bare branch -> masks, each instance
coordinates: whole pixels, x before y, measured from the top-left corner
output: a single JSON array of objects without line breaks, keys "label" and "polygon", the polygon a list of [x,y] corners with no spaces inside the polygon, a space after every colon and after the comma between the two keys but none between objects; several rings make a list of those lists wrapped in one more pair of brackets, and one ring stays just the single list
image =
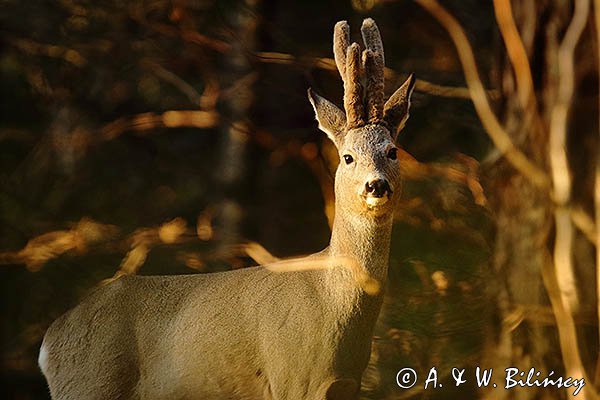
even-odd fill
[{"label": "bare branch", "polygon": [[165,68],[158,63],[147,60],[143,60],[141,65],[150,69],[159,77],[165,81],[170,83],[178,89],[182,93],[186,95],[192,104],[199,104],[201,96],[194,87],[180,77]]},{"label": "bare branch", "polygon": [[263,267],[274,272],[292,272],[310,270],[316,270],[338,268],[346,268],[351,272],[356,284],[368,294],[375,295],[379,293],[381,289],[381,283],[372,277],[360,267],[359,263],[352,257],[348,256],[334,256],[324,255],[322,256],[312,255],[307,257],[288,259],[264,265]]},{"label": "bare branch", "polygon": [[572,261],[573,226],[568,205],[570,198],[572,184],[569,165],[566,150],[567,124],[568,112],[571,106],[574,89],[574,51],[587,21],[589,10],[589,0],[576,0],[574,14],[558,50],[557,58],[558,66],[558,87],[557,94],[550,116],[549,155],[553,189],[553,198],[556,204],[555,214],[556,234],[554,252],[555,271],[565,307],[568,312],[575,312],[578,307],[577,291]]},{"label": "bare branch", "polygon": [[241,246],[244,252],[258,264],[261,265],[278,262],[280,259],[272,254],[260,244],[256,242],[250,242]]},{"label": "bare branch", "polygon": [[[569,208],[572,185],[566,147],[568,115],[574,92],[574,57],[575,49],[588,19],[590,5],[589,0],[575,0],[574,14],[559,48],[556,59],[558,64],[558,88],[556,98],[550,114],[550,131],[549,140],[550,164],[553,188],[553,198],[556,204],[555,213],[555,234],[553,259],[554,263],[554,271],[549,264],[544,269],[544,279],[557,319],[562,356],[566,371],[572,376],[586,376],[585,370],[580,356],[573,314],[578,308],[577,290],[572,259],[573,223]],[[583,393],[586,398],[597,399],[597,394],[590,385]]]},{"label": "bare branch", "polygon": [[[166,36],[175,37],[179,37],[184,41],[222,53],[229,51],[231,47],[229,43],[201,34],[196,31],[182,30],[166,24],[152,23],[138,16],[132,15],[132,18],[143,25],[148,27],[153,30]],[[290,64],[304,64],[327,70],[336,71],[336,60],[327,57],[317,58],[319,57],[301,59],[286,53],[264,51],[266,52],[248,52],[261,62],[289,65]],[[452,87],[439,85],[423,80],[417,80],[416,85],[417,90],[429,94],[444,97],[460,98],[467,99],[471,98],[468,89],[463,87]],[[345,45],[347,49],[349,42],[349,27],[340,26],[340,38],[345,38],[340,43],[339,47],[341,48]],[[400,76],[405,76],[407,73],[397,73],[386,67],[385,73],[386,79],[394,79]],[[342,57],[340,54],[338,69],[342,61],[344,66],[339,73],[345,75],[345,51]],[[493,98],[498,95],[497,91],[489,89],[488,94]],[[334,55],[337,50],[334,47]],[[337,23],[340,24],[345,21],[341,21]]]},{"label": "bare branch", "polygon": [[171,25],[148,21],[143,17],[141,17],[132,13],[130,17],[137,22],[146,27],[156,32],[166,36],[175,37],[179,37],[186,42],[195,44],[204,47],[209,48],[220,53],[224,53],[230,50],[232,46],[228,43],[221,40],[209,37],[193,30],[180,29]]},{"label": "bare branch", "polygon": [[597,245],[598,239],[597,226],[592,218],[583,208],[580,207],[570,208],[571,218],[573,223],[584,235],[595,247]]},{"label": "bare branch", "polygon": [[[544,266],[542,270],[542,274],[544,282],[554,313],[559,334],[559,341],[562,355],[566,370],[568,376],[573,376],[582,377],[583,381],[590,382],[584,369],[580,355],[575,322],[572,314],[566,310],[561,299],[561,295],[556,276],[554,273],[552,264],[548,255],[548,261]],[[589,400],[597,400],[598,397],[592,385],[586,385],[580,395],[583,398]]]},{"label": "bare branch", "polygon": [[84,252],[89,246],[104,242],[111,240],[118,235],[118,228],[112,225],[102,224],[87,218],[82,218],[79,222],[75,223],[70,229],[53,231],[42,234],[29,240],[22,250],[16,251],[0,252],[0,264],[25,264],[26,268],[31,271],[38,271],[49,261],[69,252]]},{"label": "bare branch", "polygon": [[184,127],[207,128],[215,127],[219,122],[219,114],[213,111],[181,110],[175,111],[167,111],[161,114],[149,113],[143,113],[132,116],[120,118],[104,126],[101,130],[100,138],[104,141],[113,139],[125,132],[130,131],[135,131],[139,132],[159,128],[179,128]]},{"label": "bare branch", "polygon": [[[298,58],[288,53],[272,52],[255,52],[254,55],[259,62],[286,65],[298,65],[303,67],[316,68],[332,71],[336,71],[336,65],[333,59],[325,57],[314,57]],[[415,87],[417,91],[435,96],[465,99],[471,99],[470,93],[468,88],[462,87],[444,86],[417,78]],[[405,73],[399,73],[389,68],[385,68],[385,78],[389,81],[396,81],[408,74]],[[487,90],[487,94],[493,99],[498,97],[499,94],[497,90]]]},{"label": "bare branch", "polygon": [[466,186],[470,191],[476,204],[482,206],[487,205],[487,200],[482,186],[479,181],[478,170],[479,165],[476,160],[463,155],[458,156],[462,166],[466,166],[467,172],[462,171],[457,168],[450,165],[439,165],[427,163],[421,163],[409,154],[401,149],[399,149],[398,157],[401,161],[400,164],[403,175],[406,179],[415,180],[421,180],[433,177],[440,177],[452,182]]},{"label": "bare branch", "polygon": [[494,0],[494,5],[496,20],[504,41],[508,55],[515,72],[519,96],[523,108],[532,112],[537,112],[537,106],[531,70],[526,50],[515,23],[510,0]]},{"label": "bare branch", "polygon": [[516,169],[537,186],[547,188],[550,182],[544,171],[530,161],[512,142],[510,137],[501,125],[493,111],[487,98],[485,90],[478,73],[473,51],[464,31],[456,19],[443,7],[435,0],[414,0],[425,9],[446,29],[454,43],[460,59],[469,91],[477,113],[484,127],[495,145],[511,164]]}]

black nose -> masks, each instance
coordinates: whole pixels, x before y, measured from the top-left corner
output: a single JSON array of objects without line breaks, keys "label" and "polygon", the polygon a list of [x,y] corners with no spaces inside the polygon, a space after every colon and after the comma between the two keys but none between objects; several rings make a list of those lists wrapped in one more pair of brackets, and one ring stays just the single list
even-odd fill
[{"label": "black nose", "polygon": [[366,183],[365,188],[367,193],[373,196],[378,198],[383,197],[386,193],[390,194],[392,193],[391,189],[387,180],[381,179],[377,179]]}]

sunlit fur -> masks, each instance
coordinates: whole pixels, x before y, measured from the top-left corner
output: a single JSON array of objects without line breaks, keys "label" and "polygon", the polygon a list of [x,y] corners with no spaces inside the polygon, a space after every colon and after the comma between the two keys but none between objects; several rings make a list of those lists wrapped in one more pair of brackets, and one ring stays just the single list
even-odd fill
[{"label": "sunlit fur", "polygon": [[[343,155],[350,154],[354,160],[351,164],[347,165],[342,161],[337,168],[335,184],[336,206],[349,213],[370,215],[379,217],[390,218],[393,210],[397,204],[398,197],[401,187],[401,182],[399,170],[399,161],[390,159],[388,153],[390,149],[396,147],[387,129],[380,125],[366,125],[366,126],[348,131],[339,149],[340,159],[343,160]],[[386,195],[387,201],[383,202],[379,200],[380,205],[376,206],[371,205],[377,203],[365,190],[366,183],[376,179],[385,179],[389,184],[393,193]]]},{"label": "sunlit fur", "polygon": [[[335,178],[336,207],[330,243],[323,251],[294,262],[307,265],[294,272],[278,273],[269,268],[255,267],[219,273],[175,276],[124,276],[94,291],[76,307],[56,320],[45,334],[39,361],[54,400],[161,399],[217,400],[276,399],[358,399],[363,372],[369,360],[373,330],[383,299],[382,291],[369,292],[364,285],[358,285],[353,268],[336,267],[325,269],[310,268],[319,260],[351,258],[363,273],[385,286],[394,211],[400,191],[399,164],[387,156],[398,128],[391,121],[406,122],[414,80],[411,76],[386,105],[389,119],[385,122],[348,129],[344,112],[330,102],[308,91],[320,127],[337,146],[340,156],[351,154],[354,160],[351,164],[340,163]],[[364,185],[375,179],[386,179],[392,191],[387,201],[370,199]],[[368,32],[375,34],[374,22],[367,21]]]}]

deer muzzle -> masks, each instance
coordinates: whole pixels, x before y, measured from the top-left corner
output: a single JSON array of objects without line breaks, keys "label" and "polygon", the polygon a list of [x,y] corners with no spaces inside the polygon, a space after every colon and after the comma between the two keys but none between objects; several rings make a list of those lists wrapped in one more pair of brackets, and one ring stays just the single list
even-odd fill
[{"label": "deer muzzle", "polygon": [[378,206],[386,203],[391,195],[392,191],[388,181],[384,179],[377,179],[369,181],[365,184],[365,199],[366,203],[370,206]]},{"label": "deer muzzle", "polygon": [[390,186],[387,180],[381,179],[377,179],[370,181],[365,184],[365,190],[367,195],[372,197],[379,198],[383,197],[392,193]]}]

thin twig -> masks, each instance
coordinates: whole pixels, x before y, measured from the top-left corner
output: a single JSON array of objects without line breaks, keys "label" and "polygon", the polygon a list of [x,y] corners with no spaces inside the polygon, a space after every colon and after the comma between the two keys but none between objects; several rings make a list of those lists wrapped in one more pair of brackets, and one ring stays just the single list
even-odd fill
[{"label": "thin twig", "polygon": [[159,128],[179,128],[184,127],[207,128],[218,126],[219,120],[219,114],[213,111],[181,110],[172,110],[160,114],[150,113],[144,113],[118,119],[104,126],[101,130],[100,136],[101,140],[111,140],[125,132],[130,131],[135,131],[139,132]]},{"label": "thin twig", "polygon": [[198,105],[200,101],[201,96],[192,85],[187,82],[183,79],[172,72],[168,70],[159,64],[155,62],[149,60],[145,60],[140,64],[147,67],[153,71],[160,78],[176,87],[180,92],[186,95],[192,104]]},{"label": "thin twig", "polygon": [[[334,59],[325,57],[314,57],[298,58],[290,54],[277,52],[254,52],[253,54],[259,62],[286,65],[304,65],[326,70],[332,71],[337,73],[337,68]],[[457,87],[440,85],[427,81],[421,79],[417,79],[415,89],[420,92],[442,97],[470,99],[469,89],[464,87]],[[406,74],[400,74],[390,68],[385,68],[385,79],[392,81],[399,80],[400,76],[406,76]],[[498,90],[488,90],[487,93],[492,97],[498,97]]]},{"label": "thin twig", "polygon": [[307,257],[295,258],[278,261],[268,264],[262,266],[271,271],[280,273],[289,272],[295,272],[313,270],[319,270],[332,269],[337,267],[346,268],[350,271],[355,281],[356,285],[370,295],[377,295],[381,290],[381,286],[380,282],[370,276],[360,265],[355,258],[348,256],[312,255]]},{"label": "thin twig", "polygon": [[519,150],[515,146],[510,137],[501,125],[491,108],[483,85],[478,73],[473,51],[464,31],[456,19],[443,7],[435,0],[414,0],[432,15],[448,32],[457,50],[463,69],[468,88],[477,113],[485,129],[495,145],[511,164],[515,168],[537,186],[547,188],[550,182],[545,172],[533,163]]},{"label": "thin twig", "polygon": [[484,206],[487,202],[483,188],[479,182],[478,171],[479,164],[475,160],[463,155],[459,156],[460,165],[466,168],[467,172],[458,169],[455,165],[427,163],[420,162],[407,152],[400,149],[398,155],[403,177],[410,180],[421,180],[434,177],[440,177],[452,182],[464,185],[470,190],[474,201],[477,205]]},{"label": "thin twig", "polygon": [[95,246],[115,239],[119,235],[119,230],[116,226],[99,223],[88,218],[82,218],[80,221],[74,224],[68,229],[57,230],[45,233],[30,239],[27,243],[21,250],[13,251],[4,251],[0,252],[0,265],[13,264],[24,264],[29,271],[39,271],[47,262],[60,256],[66,253],[75,253],[82,254],[86,253],[91,246]]},{"label": "thin twig", "polygon": [[[228,43],[221,40],[209,37],[196,31],[180,29],[171,25],[147,21],[146,19],[132,14],[132,18],[141,24],[157,32],[168,36],[181,38],[185,42],[192,43],[221,53],[225,53],[231,50],[232,46]],[[305,64],[319,68],[333,71],[337,71],[335,62],[332,58],[320,57],[314,57],[306,58],[301,60],[291,54],[276,52],[248,52],[258,61],[266,63],[282,64],[286,65],[293,64]],[[422,80],[417,80],[416,85],[416,89],[421,92],[443,97],[460,98],[467,99],[471,97],[467,88],[461,87],[453,87],[445,86]],[[393,79],[401,75],[386,67],[385,72],[386,79]],[[499,92],[495,90],[491,90],[487,93],[492,97],[497,97]]]},{"label": "thin twig", "polygon": [[[133,14],[130,17],[142,25],[158,33],[172,37],[178,37],[183,41],[211,49],[220,53],[226,53],[232,49],[232,45],[224,41],[210,37],[193,30],[182,29],[178,27],[162,23],[152,21],[148,21],[145,17]],[[256,52],[250,51],[249,54],[261,62],[280,64],[300,64],[304,63],[318,68],[337,71],[335,61],[331,58],[324,58],[314,57],[301,60],[290,54],[278,52]],[[462,98],[466,99],[470,98],[467,88],[461,87],[452,87],[444,86],[421,80],[417,80],[416,89],[425,93],[445,97]],[[387,78],[400,76],[392,70],[386,67],[385,74]],[[497,96],[498,92],[493,90],[489,92],[492,97]]]},{"label": "thin twig", "polygon": [[597,227],[592,218],[583,208],[579,207],[575,207],[570,209],[571,218],[574,225],[577,228],[583,233],[586,239],[588,239],[596,247],[598,239]]},{"label": "thin twig", "polygon": [[231,44],[218,39],[212,38],[193,30],[182,29],[171,25],[155,22],[148,21],[145,17],[141,17],[138,15],[130,14],[131,18],[143,26],[163,35],[173,37],[179,37],[186,42],[196,44],[206,48],[209,48],[220,53],[224,53],[228,51],[232,48]]}]

